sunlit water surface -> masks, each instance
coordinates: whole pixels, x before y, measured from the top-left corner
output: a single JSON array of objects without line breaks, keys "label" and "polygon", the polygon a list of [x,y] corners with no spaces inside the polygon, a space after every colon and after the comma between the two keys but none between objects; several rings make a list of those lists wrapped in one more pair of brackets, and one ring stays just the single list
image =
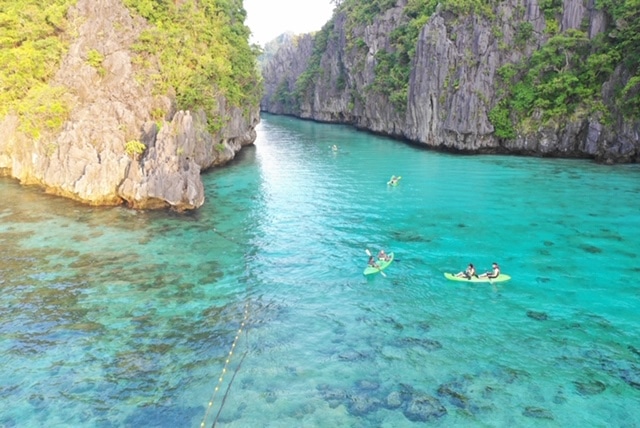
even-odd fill
[{"label": "sunlit water surface", "polygon": [[[0,206],[0,427],[84,426],[189,427],[297,427],[530,426],[640,426],[640,166],[602,166],[586,161],[493,156],[465,156],[436,153],[342,127],[264,115],[255,146],[244,149],[233,163],[205,174],[206,204],[196,212],[184,214],[82,206],[2,178]],[[461,270],[471,261],[483,272],[496,260],[513,280],[498,284],[471,284],[447,281],[442,273]],[[367,249],[394,251],[397,260],[381,275],[363,276]],[[392,173],[403,177],[398,187],[386,186]]]}]

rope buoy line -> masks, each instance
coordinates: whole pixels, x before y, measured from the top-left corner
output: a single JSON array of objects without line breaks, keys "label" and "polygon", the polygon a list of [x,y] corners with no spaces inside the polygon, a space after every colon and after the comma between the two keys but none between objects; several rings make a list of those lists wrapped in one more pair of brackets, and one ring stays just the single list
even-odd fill
[{"label": "rope buoy line", "polygon": [[235,377],[239,371],[246,356],[249,351],[245,351],[235,371],[227,387],[227,389],[222,399],[221,404],[214,420],[210,428],[215,428],[215,426],[221,413],[225,403]]},{"label": "rope buoy line", "polygon": [[[230,362],[239,339],[248,318],[248,303],[245,304],[244,317],[237,332],[226,359],[224,366],[220,375],[218,378],[218,382],[214,389],[211,397],[208,403],[207,409],[201,423],[200,427],[204,428],[207,419],[214,403],[216,395],[220,389],[229,364]],[[224,403],[224,399],[223,399],[217,418],[218,417]],[[225,398],[229,391],[230,383],[224,397]],[[233,377],[235,377],[235,373],[234,373]],[[239,365],[236,373],[239,368]],[[242,359],[244,359],[244,355]]]}]

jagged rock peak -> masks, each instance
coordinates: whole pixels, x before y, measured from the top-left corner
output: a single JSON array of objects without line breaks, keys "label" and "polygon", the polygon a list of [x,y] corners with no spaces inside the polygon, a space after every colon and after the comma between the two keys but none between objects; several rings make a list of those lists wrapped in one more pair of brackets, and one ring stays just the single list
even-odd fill
[{"label": "jagged rock peak", "polygon": [[[136,208],[155,208],[170,207],[177,210],[195,209],[204,203],[204,190],[200,174],[201,170],[228,162],[244,146],[255,141],[255,127],[259,121],[259,105],[233,106],[221,95],[214,100],[215,111],[177,111],[175,97],[171,91],[160,93],[153,88],[150,75],[159,72],[151,56],[142,67],[135,46],[141,34],[151,24],[130,11],[121,0],[79,0],[68,12],[70,45],[49,85],[62,89],[62,98],[69,107],[68,116],[60,128],[52,132],[43,132],[37,139],[24,132],[20,116],[12,113],[0,118],[0,172],[15,178],[26,184],[39,184],[49,192],[95,205],[114,205],[124,203]],[[212,121],[219,124],[214,131],[211,127]]]}]

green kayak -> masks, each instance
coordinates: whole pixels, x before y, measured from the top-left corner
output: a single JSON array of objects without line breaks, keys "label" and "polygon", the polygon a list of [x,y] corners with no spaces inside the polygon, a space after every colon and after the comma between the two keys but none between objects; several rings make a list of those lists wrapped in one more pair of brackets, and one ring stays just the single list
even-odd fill
[{"label": "green kayak", "polygon": [[364,275],[368,275],[378,273],[380,272],[389,266],[393,261],[394,257],[394,253],[392,252],[388,254],[389,260],[379,259],[377,261],[379,268],[378,268],[371,266],[367,266],[364,270]]},{"label": "green kayak", "polygon": [[387,183],[389,185],[393,186],[397,186],[402,177],[400,176],[396,177],[392,177]]},{"label": "green kayak", "polygon": [[480,278],[474,277],[470,279],[463,277],[457,277],[451,273],[444,273],[445,278],[455,281],[467,282],[476,283],[487,283],[502,282],[510,280],[511,278],[510,276],[505,274],[501,274],[496,278],[488,278],[484,277]]}]

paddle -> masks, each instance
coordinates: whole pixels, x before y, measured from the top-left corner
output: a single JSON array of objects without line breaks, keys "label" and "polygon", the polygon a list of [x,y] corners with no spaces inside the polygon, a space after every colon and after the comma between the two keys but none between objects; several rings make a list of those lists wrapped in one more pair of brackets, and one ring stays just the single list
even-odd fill
[{"label": "paddle", "polygon": [[[377,263],[375,267],[377,267],[379,272],[383,277],[387,277],[387,276],[377,265]],[[371,257],[372,255],[369,249],[367,248],[365,251],[368,256]]]},{"label": "paddle", "polygon": [[[399,259],[398,259],[394,257],[393,262],[400,262],[403,260]],[[366,251],[369,256],[371,256],[371,254],[369,250],[367,248]]]}]

